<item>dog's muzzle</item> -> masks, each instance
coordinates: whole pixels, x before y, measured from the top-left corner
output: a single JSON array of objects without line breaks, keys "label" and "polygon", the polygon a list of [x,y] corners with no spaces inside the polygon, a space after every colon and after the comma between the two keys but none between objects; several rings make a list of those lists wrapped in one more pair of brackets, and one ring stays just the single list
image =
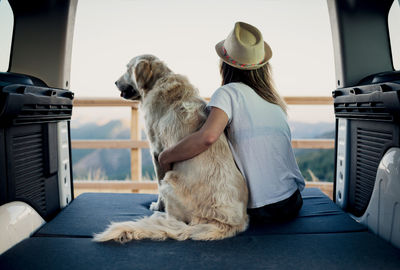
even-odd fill
[{"label": "dog's muzzle", "polygon": [[129,85],[118,86],[117,81],[116,84],[119,90],[121,91],[120,96],[126,99],[132,99],[138,97],[138,92],[134,90],[133,86]]}]

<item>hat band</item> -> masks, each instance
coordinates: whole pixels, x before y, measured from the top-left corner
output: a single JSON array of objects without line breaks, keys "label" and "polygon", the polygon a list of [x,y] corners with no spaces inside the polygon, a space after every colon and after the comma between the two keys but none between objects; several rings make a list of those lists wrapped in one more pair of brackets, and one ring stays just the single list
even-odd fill
[{"label": "hat band", "polygon": [[235,60],[231,57],[229,55],[226,50],[224,46],[222,46],[223,52],[224,57],[226,57],[228,61],[232,63],[232,64],[239,65],[241,67],[252,67],[256,65],[260,65],[264,60],[263,60],[256,64],[242,64]]}]

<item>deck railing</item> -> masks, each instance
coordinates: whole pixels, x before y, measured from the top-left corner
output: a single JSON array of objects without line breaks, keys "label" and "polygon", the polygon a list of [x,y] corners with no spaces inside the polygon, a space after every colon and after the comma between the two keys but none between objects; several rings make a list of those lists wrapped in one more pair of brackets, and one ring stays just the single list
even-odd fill
[{"label": "deck railing", "polygon": [[[134,101],[129,101],[117,98],[76,98],[74,101],[74,107],[131,107],[130,130],[130,140],[71,140],[72,148],[77,149],[110,148],[115,149],[126,148],[130,149],[131,165],[131,177],[132,181],[88,181],[74,180],[74,189],[78,190],[104,190],[111,191],[130,190],[132,191],[147,190],[157,191],[157,185],[156,181],[143,181],[141,173],[141,148],[149,148],[149,142],[140,139],[141,130],[139,123],[139,117],[138,102]],[[292,144],[293,148],[326,149],[330,149],[334,148],[334,140],[326,139],[293,139]],[[330,97],[283,97],[288,105],[332,105],[334,100]],[[333,188],[331,183],[320,183],[312,182],[309,186],[317,186],[324,190],[331,197]]]}]

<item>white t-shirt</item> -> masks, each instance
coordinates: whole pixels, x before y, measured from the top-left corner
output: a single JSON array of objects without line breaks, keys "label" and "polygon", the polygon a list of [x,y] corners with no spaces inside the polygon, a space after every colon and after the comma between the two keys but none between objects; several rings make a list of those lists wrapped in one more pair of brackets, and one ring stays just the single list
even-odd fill
[{"label": "white t-shirt", "polygon": [[229,119],[226,131],[230,146],[236,163],[246,180],[249,190],[249,199],[248,208],[257,208],[269,204],[275,203],[288,198],[298,189],[302,191],[305,185],[304,179],[297,165],[291,144],[291,135],[286,115],[279,106],[268,102],[263,99],[250,87],[242,83],[230,83],[217,89],[207,106],[216,107],[224,111]]}]

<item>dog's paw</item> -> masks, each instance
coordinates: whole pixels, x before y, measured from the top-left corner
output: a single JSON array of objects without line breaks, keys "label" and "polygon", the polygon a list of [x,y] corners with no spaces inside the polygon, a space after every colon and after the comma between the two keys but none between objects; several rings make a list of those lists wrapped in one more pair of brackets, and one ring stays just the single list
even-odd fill
[{"label": "dog's paw", "polygon": [[160,211],[160,205],[158,201],[156,202],[152,202],[149,208],[151,211]]}]

